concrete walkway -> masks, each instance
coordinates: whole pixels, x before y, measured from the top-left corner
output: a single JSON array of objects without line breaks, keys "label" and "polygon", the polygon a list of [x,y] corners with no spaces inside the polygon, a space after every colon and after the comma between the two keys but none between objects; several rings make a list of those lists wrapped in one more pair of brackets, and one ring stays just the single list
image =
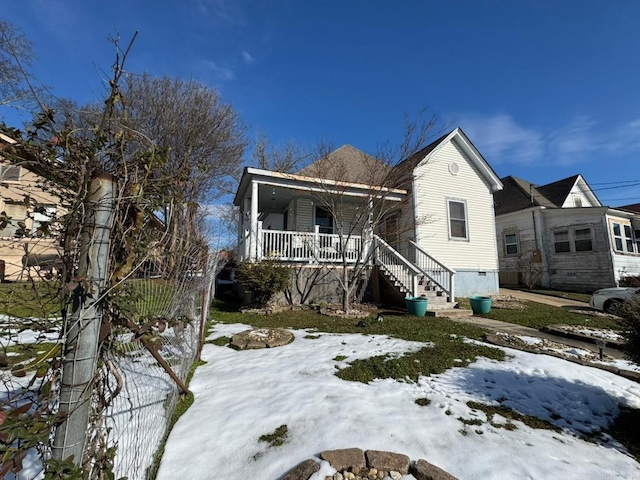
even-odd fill
[{"label": "concrete walkway", "polygon": [[[451,321],[470,324],[485,328],[495,333],[501,332],[516,335],[541,338],[553,341],[581,349],[599,353],[599,350],[595,343],[577,340],[545,332],[529,327],[482,317],[462,317],[458,318],[451,318]],[[624,355],[620,350],[608,347],[605,347],[603,353],[617,359],[625,359]]]},{"label": "concrete walkway", "polygon": [[523,300],[531,301],[557,307],[590,308],[588,303],[557,297],[519,290],[514,290],[503,288],[499,288],[499,295],[511,296]]}]

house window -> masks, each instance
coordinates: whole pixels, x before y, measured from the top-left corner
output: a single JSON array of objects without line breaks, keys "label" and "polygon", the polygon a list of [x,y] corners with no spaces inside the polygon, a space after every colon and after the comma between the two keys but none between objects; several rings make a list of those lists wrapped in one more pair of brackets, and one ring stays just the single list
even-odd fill
[{"label": "house window", "polygon": [[319,233],[333,234],[334,219],[330,211],[323,207],[317,206],[315,210],[315,225],[319,225]]},{"label": "house window", "polygon": [[5,204],[4,212],[6,216],[10,218],[10,220],[6,227],[0,230],[0,237],[17,237],[23,236],[23,229],[18,224],[18,222],[24,222],[26,218],[26,207],[22,204]]},{"label": "house window", "polygon": [[624,234],[627,252],[632,253],[634,253],[634,246],[632,229],[630,225],[624,225]]},{"label": "house window", "polygon": [[621,225],[618,223],[613,223],[612,225],[613,229],[614,247],[616,251],[623,251],[623,245],[622,232]]},{"label": "house window", "polygon": [[576,196],[575,198],[574,196],[574,206],[577,207],[582,207],[582,198]]},{"label": "house window", "polygon": [[21,167],[17,166],[4,165],[0,165],[0,181],[7,182],[19,182],[21,174]]},{"label": "house window", "polygon": [[46,225],[51,224],[56,217],[56,205],[37,205],[33,214],[33,220],[32,231],[35,236],[51,236],[51,232],[46,227]]},{"label": "house window", "polygon": [[578,229],[574,229],[574,246],[576,252],[591,251],[593,250],[592,237],[590,228],[582,228]]},{"label": "house window", "polygon": [[558,231],[554,232],[554,239],[555,253],[566,253],[571,251],[570,245],[569,234],[568,229],[563,231]]},{"label": "house window", "polygon": [[468,239],[467,221],[466,212],[466,204],[464,201],[452,200],[448,200],[449,226],[449,230],[450,238],[455,239]]},{"label": "house window", "polygon": [[519,250],[518,245],[518,236],[516,233],[504,234],[504,239],[505,251],[507,255],[517,255]]}]

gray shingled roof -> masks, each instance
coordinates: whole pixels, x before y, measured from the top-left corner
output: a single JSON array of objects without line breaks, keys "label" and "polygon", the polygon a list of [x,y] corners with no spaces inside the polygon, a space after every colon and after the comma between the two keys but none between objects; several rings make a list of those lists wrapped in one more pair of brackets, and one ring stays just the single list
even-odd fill
[{"label": "gray shingled roof", "polygon": [[501,179],[504,186],[503,190],[494,193],[495,215],[501,215],[536,206],[543,206],[549,208],[561,208],[580,175],[575,175],[564,179],[541,186],[537,186],[525,180],[511,176],[505,177]]},{"label": "gray shingled roof", "polygon": [[382,184],[391,168],[379,160],[361,151],[350,145],[346,144],[301,170],[296,174],[309,177],[370,185]]}]

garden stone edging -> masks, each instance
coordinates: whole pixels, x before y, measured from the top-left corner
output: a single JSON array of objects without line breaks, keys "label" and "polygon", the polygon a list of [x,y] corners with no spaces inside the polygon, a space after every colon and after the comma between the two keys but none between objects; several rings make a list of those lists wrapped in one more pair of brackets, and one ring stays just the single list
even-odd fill
[{"label": "garden stone edging", "polygon": [[[411,473],[417,480],[459,480],[440,468],[422,459],[412,464],[408,456],[398,453],[373,450],[364,451],[358,448],[347,448],[349,449],[328,450],[320,453],[320,458],[328,462],[337,472],[332,476],[327,476],[324,480],[371,480],[376,479],[381,480],[388,476],[392,479],[401,479],[403,475]],[[307,480],[321,468],[315,459],[308,459],[299,464],[283,476],[279,480]]]}]

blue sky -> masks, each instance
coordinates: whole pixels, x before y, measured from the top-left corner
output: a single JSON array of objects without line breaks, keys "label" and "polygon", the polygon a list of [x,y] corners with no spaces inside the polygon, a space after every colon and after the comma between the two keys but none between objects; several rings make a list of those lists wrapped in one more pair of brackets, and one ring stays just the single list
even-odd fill
[{"label": "blue sky", "polygon": [[[514,175],[541,185],[581,172],[605,204],[618,205],[640,202],[640,4],[637,0],[597,1],[587,0],[451,1],[279,0],[164,0],[148,1],[24,0],[3,11],[2,18],[20,27],[35,44],[35,74],[58,95],[82,102],[102,97],[104,80],[114,59],[113,48],[105,39],[117,30],[125,43],[137,29],[139,33],[127,66],[130,71],[197,79],[218,89],[224,100],[234,105],[250,128],[250,139],[261,129],[277,145],[291,140],[311,146],[323,137],[336,146],[347,143],[371,153],[381,141],[398,142],[402,137],[404,115],[414,116],[426,105],[450,125],[461,126],[500,176]],[[9,122],[15,117],[2,108],[0,114]]]}]

